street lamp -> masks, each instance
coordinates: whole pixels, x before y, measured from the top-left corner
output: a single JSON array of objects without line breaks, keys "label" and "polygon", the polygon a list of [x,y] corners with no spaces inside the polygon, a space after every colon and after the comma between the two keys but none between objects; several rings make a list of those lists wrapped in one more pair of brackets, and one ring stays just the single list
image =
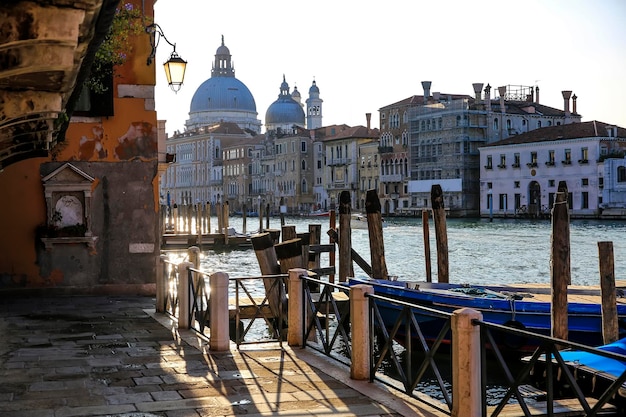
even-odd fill
[{"label": "street lamp", "polygon": [[162,37],[169,45],[173,47],[173,51],[168,61],[164,62],[164,67],[168,84],[172,90],[176,93],[179,91],[183,83],[187,62],[182,59],[176,52],[176,45],[170,42],[165,36],[161,28],[158,24],[154,23],[149,25],[145,28],[146,32],[150,35],[150,42],[152,49],[151,53],[147,59],[147,65],[151,65],[155,56],[157,46]]}]

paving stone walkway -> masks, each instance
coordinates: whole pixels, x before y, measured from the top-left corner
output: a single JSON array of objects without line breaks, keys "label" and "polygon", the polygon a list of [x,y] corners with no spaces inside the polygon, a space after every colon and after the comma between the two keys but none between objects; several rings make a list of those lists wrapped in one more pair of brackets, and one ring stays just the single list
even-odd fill
[{"label": "paving stone walkway", "polygon": [[0,417],[59,417],[82,416],[146,417],[229,416],[437,416],[441,414],[380,384],[350,380],[345,367],[307,349],[259,345],[238,351],[235,346],[228,352],[209,352],[207,342],[189,331],[178,332],[171,320],[165,316],[154,313],[154,299],[146,297],[10,297],[0,297]]}]

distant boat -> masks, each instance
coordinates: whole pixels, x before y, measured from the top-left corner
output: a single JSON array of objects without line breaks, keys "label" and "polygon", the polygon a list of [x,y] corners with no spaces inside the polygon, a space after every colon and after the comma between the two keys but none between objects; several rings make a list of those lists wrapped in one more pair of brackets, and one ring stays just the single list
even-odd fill
[{"label": "distant boat", "polygon": [[[368,220],[366,215],[360,214],[353,214],[351,217],[351,224],[350,224],[352,229],[368,229]],[[382,226],[385,227],[386,225],[384,219],[382,219]]]},{"label": "distant boat", "polygon": [[317,210],[307,214],[306,216],[313,217],[328,217],[330,216],[330,212],[328,211]]},{"label": "distant boat", "polygon": [[[551,302],[541,301],[535,298],[541,298],[538,292],[534,296],[530,289],[516,291],[514,286],[487,286],[421,282],[413,282],[360,278],[350,278],[349,285],[366,284],[373,286],[375,294],[447,312],[451,312],[463,308],[469,308],[482,312],[484,321],[521,329],[550,336],[551,332]],[[600,302],[575,301],[571,295],[568,305],[568,337],[570,341],[590,346],[596,346],[602,343],[602,318]],[[426,339],[431,341],[436,339],[444,323],[444,319],[420,313],[416,311],[415,316]],[[397,304],[376,300],[386,327],[392,327],[403,308]],[[531,341],[515,337],[502,341],[503,346],[511,350],[532,351],[535,347]],[[626,337],[626,303],[618,301],[617,309],[620,326],[620,337]]]},{"label": "distant boat", "polygon": [[[247,211],[246,213],[246,217],[258,217],[259,215],[257,211]],[[234,210],[233,215],[240,216],[242,216],[244,212],[240,211],[235,211]]]}]

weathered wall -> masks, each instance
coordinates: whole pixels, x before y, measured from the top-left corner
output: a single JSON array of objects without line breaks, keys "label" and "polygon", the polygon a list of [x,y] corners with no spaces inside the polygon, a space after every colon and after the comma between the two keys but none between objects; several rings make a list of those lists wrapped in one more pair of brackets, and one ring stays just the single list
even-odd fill
[{"label": "weathered wall", "polygon": [[[154,283],[159,256],[159,206],[157,121],[154,103],[155,65],[147,66],[146,59],[150,51],[148,34],[140,34],[135,37],[128,61],[116,70],[118,76],[114,77],[114,116],[99,118],[72,118],[64,143],[53,150],[49,158],[34,158],[15,163],[0,172],[0,292],[14,290],[51,291],[90,293],[155,293]],[[47,211],[42,178],[67,162],[94,178],[91,191],[91,229],[97,240],[92,249],[84,243],[56,244],[46,248],[37,234],[38,227],[47,221]],[[151,20],[153,1],[127,0],[121,3],[133,3],[135,7],[145,6],[144,14]]]}]

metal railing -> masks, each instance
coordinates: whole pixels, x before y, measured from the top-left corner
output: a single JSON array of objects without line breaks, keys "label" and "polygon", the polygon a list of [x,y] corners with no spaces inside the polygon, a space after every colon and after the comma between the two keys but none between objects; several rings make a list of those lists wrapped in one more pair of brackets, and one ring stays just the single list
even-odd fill
[{"label": "metal railing", "polygon": [[179,302],[178,297],[178,292],[179,268],[178,264],[168,260],[163,260],[162,266],[163,270],[163,277],[165,285],[165,297],[163,297],[163,303],[161,306],[157,306],[159,310],[165,312],[174,317],[177,315]]}]

